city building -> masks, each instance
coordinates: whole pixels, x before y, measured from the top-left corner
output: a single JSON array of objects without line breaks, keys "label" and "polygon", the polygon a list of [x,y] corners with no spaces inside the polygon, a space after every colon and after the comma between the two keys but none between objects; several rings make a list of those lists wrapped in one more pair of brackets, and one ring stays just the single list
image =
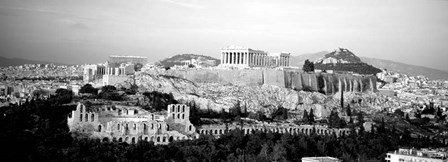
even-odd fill
[{"label": "city building", "polygon": [[342,160],[337,159],[339,158],[327,157],[304,157],[300,160],[303,162],[342,162]]},{"label": "city building", "polygon": [[385,160],[388,162],[447,162],[448,152],[446,149],[411,149],[401,148],[398,150],[396,150],[392,152],[387,153]]},{"label": "city building", "polygon": [[288,67],[289,63],[290,53],[283,52],[279,53],[270,53],[260,50],[256,50],[249,48],[237,46],[228,46],[221,49],[221,66],[249,67]]},{"label": "city building", "polygon": [[167,111],[151,113],[137,106],[131,106],[120,102],[108,103],[97,102],[88,104],[78,103],[77,108],[69,114],[67,121],[70,131],[87,134],[91,138],[98,138],[104,141],[114,141],[131,143],[135,143],[139,140],[151,141],[157,144],[167,144],[175,140],[181,140],[197,138],[199,136],[196,132],[196,129],[189,119],[190,109],[188,106],[180,104],[174,104],[168,105]]}]

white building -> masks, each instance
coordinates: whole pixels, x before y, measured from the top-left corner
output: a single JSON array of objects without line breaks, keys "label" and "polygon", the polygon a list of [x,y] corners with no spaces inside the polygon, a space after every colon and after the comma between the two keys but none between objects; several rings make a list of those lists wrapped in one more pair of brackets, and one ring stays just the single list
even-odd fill
[{"label": "white building", "polygon": [[238,46],[228,46],[221,49],[221,66],[225,66],[248,67],[289,67],[289,61],[290,53],[285,52],[277,53],[270,53],[260,50],[256,50],[249,48]]},{"label": "white building", "polygon": [[387,153],[385,160],[388,162],[447,162],[448,152],[445,150],[440,150],[420,149],[421,150],[413,149],[408,149],[400,148],[400,149],[393,152],[391,152]]}]

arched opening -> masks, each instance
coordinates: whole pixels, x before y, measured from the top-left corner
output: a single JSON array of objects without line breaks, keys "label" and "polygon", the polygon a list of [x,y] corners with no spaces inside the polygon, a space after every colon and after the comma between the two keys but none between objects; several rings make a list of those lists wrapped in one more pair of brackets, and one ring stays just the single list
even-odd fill
[{"label": "arched opening", "polygon": [[172,118],[175,119],[175,114],[172,114]]},{"label": "arched opening", "polygon": [[218,130],[216,130],[215,129],[214,134],[218,134]]},{"label": "arched opening", "polygon": [[148,137],[146,137],[145,136],[144,141],[148,141]]},{"label": "arched opening", "polygon": [[122,109],[118,110],[118,115],[122,115],[122,110],[120,110]]},{"label": "arched opening", "polygon": [[148,125],[144,124],[143,125],[144,129],[143,127],[143,132],[145,135],[148,134],[147,126]]},{"label": "arched opening", "polygon": [[101,132],[102,130],[102,126],[100,125],[98,125],[98,132]]},{"label": "arched opening", "polygon": [[109,139],[106,137],[104,137],[103,140],[103,142],[109,142]]},{"label": "arched opening", "polygon": [[135,142],[135,137],[132,137],[131,142],[132,143],[134,144]]},{"label": "arched opening", "polygon": [[133,125],[133,130],[136,130],[137,127],[135,123]]},{"label": "arched opening", "polygon": [[91,121],[94,122],[94,114],[91,114]]},{"label": "arched opening", "polygon": [[180,119],[180,114],[177,114],[177,119]]},{"label": "arched opening", "polygon": [[160,137],[157,137],[157,142],[160,142]]},{"label": "arched opening", "polygon": [[182,111],[183,112],[185,112],[185,106],[183,106]]},{"label": "arched opening", "polygon": [[219,130],[219,134],[223,134],[222,130]]},{"label": "arched opening", "polygon": [[185,117],[185,114],[182,114],[182,119],[186,118]]},{"label": "arched opening", "polygon": [[83,115],[81,114],[80,114],[80,121],[81,123],[83,119]]},{"label": "arched opening", "polygon": [[117,130],[120,130],[120,124],[117,124]]},{"label": "arched opening", "polygon": [[170,136],[168,141],[171,142],[175,141],[174,140],[173,136]]},{"label": "arched opening", "polygon": [[118,140],[118,142],[123,142],[121,136]]},{"label": "arched opening", "polygon": [[192,131],[192,125],[189,125],[189,131]]},{"label": "arched opening", "polygon": [[166,142],[166,137],[163,137],[163,142]]},{"label": "arched opening", "polygon": [[88,114],[86,114],[85,117],[85,122],[88,122]]}]

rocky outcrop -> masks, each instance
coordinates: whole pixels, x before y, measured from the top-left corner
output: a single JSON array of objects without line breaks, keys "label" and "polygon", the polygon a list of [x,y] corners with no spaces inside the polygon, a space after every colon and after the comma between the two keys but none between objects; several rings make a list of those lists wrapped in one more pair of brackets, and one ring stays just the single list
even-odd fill
[{"label": "rocky outcrop", "polygon": [[[273,85],[240,85],[217,83],[205,83],[203,82],[197,83],[183,78],[153,73],[151,74],[142,72],[135,75],[135,82],[138,86],[140,91],[157,91],[165,93],[172,93],[175,99],[183,103],[194,102],[199,108],[217,111],[228,110],[237,104],[245,110],[251,112],[263,112],[269,115],[280,106],[292,111],[300,112],[304,110],[314,109],[316,111],[316,116],[324,116],[328,115],[331,109],[339,107],[339,99],[335,98],[331,95],[326,95],[316,92],[312,92],[298,91],[291,88],[286,88]],[[340,85],[335,83],[341,83],[340,87],[328,86],[334,89],[340,89],[345,86],[347,91],[356,84],[350,84],[348,78],[340,78],[330,75],[326,77],[333,79],[323,79],[327,85]],[[300,81],[308,80],[314,75],[307,75],[307,77],[303,77]],[[291,85],[298,84],[291,81]],[[291,79],[297,79],[297,77],[291,77]],[[311,78],[311,85],[316,86],[312,84],[313,80]],[[343,99],[349,100],[349,97]],[[290,74],[293,76],[298,74]],[[363,87],[358,85],[358,88]]]},{"label": "rocky outcrop", "polygon": [[[298,91],[302,90],[307,91],[320,92],[326,94],[333,94],[341,90],[353,92],[359,92],[376,91],[376,77],[372,75],[360,75],[340,74],[318,73],[306,73],[299,70],[286,70],[264,69],[196,69],[164,70],[160,71],[154,70],[147,71],[149,74],[173,76],[192,81],[196,83],[211,83],[230,84],[244,86],[275,85],[275,86],[293,89]],[[341,83],[344,88],[339,88]]]}]

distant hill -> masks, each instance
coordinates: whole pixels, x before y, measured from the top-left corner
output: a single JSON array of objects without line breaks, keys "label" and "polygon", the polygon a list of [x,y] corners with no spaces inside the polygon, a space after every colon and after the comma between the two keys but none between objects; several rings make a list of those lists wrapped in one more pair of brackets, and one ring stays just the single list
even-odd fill
[{"label": "distant hill", "polygon": [[448,80],[448,72],[436,69],[421,66],[413,65],[386,60],[373,58],[363,57],[361,57],[361,60],[367,63],[375,66],[381,68],[386,69],[390,71],[397,72],[410,75],[414,75],[414,76],[418,75],[422,75],[426,76],[431,79],[434,80],[442,79],[443,80]]},{"label": "distant hill", "polygon": [[178,54],[180,55],[176,55],[169,58],[164,59],[158,62],[161,65],[165,67],[171,67],[175,65],[179,65],[180,66],[185,65],[185,62],[188,62],[194,59],[199,62],[198,63],[198,64],[205,67],[216,66],[220,64],[220,60],[212,57],[208,56],[193,54]]},{"label": "distant hill", "polygon": [[290,60],[290,65],[296,67],[302,68],[304,63],[306,59],[308,59],[313,62],[324,56],[324,55],[330,53],[327,51],[322,51],[320,52],[307,54],[295,55],[291,55]]},{"label": "distant hill", "polygon": [[375,74],[381,72],[381,70],[373,66],[363,62],[360,58],[347,49],[341,48],[338,49],[330,53],[326,54],[321,58],[315,61],[314,60],[314,65],[315,69],[326,70],[347,71],[351,71],[355,73],[364,74]]},{"label": "distant hill", "polygon": [[[431,68],[413,65],[397,62],[393,61],[374,58],[360,57],[361,61],[374,66],[380,68],[386,69],[390,71],[397,72],[410,75],[423,75],[433,80],[441,79],[448,80],[448,72]],[[318,60],[318,59],[323,57],[324,55],[330,53],[324,51],[322,52],[314,53],[291,56],[290,61],[291,66],[295,66],[301,68],[302,68],[305,60],[308,59],[313,62]]]},{"label": "distant hill", "polygon": [[0,66],[4,66],[2,67],[9,66],[18,66],[26,64],[47,64],[64,65],[68,65],[66,64],[58,63],[43,61],[30,60],[26,59],[18,58],[11,58],[1,57],[0,55]]}]

